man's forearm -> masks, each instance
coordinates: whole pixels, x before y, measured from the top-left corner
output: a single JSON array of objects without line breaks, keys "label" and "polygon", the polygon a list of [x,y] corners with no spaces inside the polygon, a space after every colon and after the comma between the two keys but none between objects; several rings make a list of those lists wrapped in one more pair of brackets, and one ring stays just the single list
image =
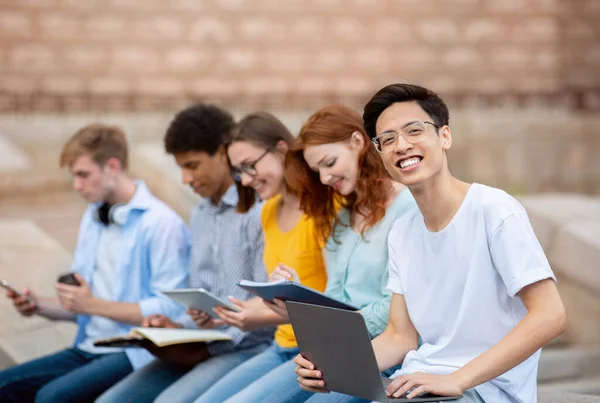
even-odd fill
[{"label": "man's forearm", "polygon": [[74,321],[76,317],[76,314],[68,310],[63,308],[60,304],[58,298],[54,297],[46,297],[44,298],[38,298],[37,302],[39,307],[37,314],[38,315],[54,321]]},{"label": "man's forearm", "polygon": [[562,332],[564,325],[556,322],[560,319],[541,314],[537,314],[529,312],[518,325],[495,345],[479,356],[468,363],[453,374],[464,389],[466,390],[495,378],[520,364],[548,342]]},{"label": "man's forearm", "polygon": [[140,307],[138,303],[134,303],[118,302],[99,299],[95,299],[89,310],[88,315],[101,316],[118,322],[136,325],[140,325],[143,319],[143,316]]},{"label": "man's forearm", "polygon": [[403,362],[406,355],[409,351],[414,350],[418,347],[418,337],[415,335],[406,335],[394,332],[389,326],[385,331],[373,340],[372,343],[376,358],[380,371],[384,371],[394,366]]}]

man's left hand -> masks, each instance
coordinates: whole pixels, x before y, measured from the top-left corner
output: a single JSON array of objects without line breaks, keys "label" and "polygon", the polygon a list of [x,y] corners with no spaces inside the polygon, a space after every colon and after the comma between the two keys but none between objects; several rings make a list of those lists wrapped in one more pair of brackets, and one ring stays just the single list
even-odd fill
[{"label": "man's left hand", "polygon": [[263,327],[264,325],[260,319],[260,311],[253,305],[252,300],[244,301],[231,297],[229,297],[230,302],[239,309],[239,313],[222,307],[215,307],[214,312],[227,324],[238,328],[243,331],[251,331]]},{"label": "man's left hand", "polygon": [[279,299],[275,298],[273,303],[269,302],[270,301],[263,300],[264,304],[281,317],[285,319],[288,323],[290,321],[285,302]]},{"label": "man's left hand", "polygon": [[444,396],[452,396],[461,395],[464,391],[457,380],[453,375],[441,375],[419,372],[411,374],[399,376],[392,381],[385,390],[387,394],[392,397],[397,398],[409,392],[406,397],[409,399],[414,398],[423,393],[429,393]]},{"label": "man's left hand", "polygon": [[56,282],[55,287],[60,304],[65,309],[71,312],[79,314],[91,314],[95,303],[97,301],[92,294],[90,286],[79,274],[75,273],[75,276],[79,282],[79,286],[70,285]]}]

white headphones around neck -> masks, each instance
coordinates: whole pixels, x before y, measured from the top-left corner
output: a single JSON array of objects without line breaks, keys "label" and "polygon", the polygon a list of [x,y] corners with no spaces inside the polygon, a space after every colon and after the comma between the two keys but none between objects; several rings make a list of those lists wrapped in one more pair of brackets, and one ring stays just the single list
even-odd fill
[{"label": "white headphones around neck", "polygon": [[112,206],[105,202],[98,209],[94,210],[93,215],[95,221],[101,223],[106,226],[110,224],[114,224],[119,226],[123,226],[126,222],[128,213],[127,209],[124,205],[119,203],[112,205]]}]

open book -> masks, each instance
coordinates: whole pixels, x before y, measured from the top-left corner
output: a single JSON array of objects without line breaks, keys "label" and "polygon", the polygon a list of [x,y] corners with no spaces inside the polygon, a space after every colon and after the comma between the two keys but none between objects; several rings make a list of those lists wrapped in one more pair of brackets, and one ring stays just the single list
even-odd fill
[{"label": "open book", "polygon": [[159,347],[167,346],[177,344],[223,340],[232,340],[231,336],[221,331],[205,329],[184,329],[162,328],[148,328],[138,327],[132,329],[128,335],[96,340],[93,346],[104,347],[143,347],[151,343]]},{"label": "open book", "polygon": [[358,308],[334,299],[320,292],[293,281],[281,280],[267,283],[255,282],[247,280],[241,280],[237,285],[267,301],[272,302],[276,298],[285,301],[299,302],[316,305],[324,306],[357,312]]}]

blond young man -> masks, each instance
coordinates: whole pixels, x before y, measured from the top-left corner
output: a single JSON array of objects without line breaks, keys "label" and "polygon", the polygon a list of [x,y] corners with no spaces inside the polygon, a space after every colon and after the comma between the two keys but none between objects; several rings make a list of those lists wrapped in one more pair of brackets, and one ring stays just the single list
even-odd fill
[{"label": "blond young man", "polygon": [[55,321],[75,321],[79,329],[73,347],[0,371],[0,402],[89,402],[128,374],[151,360],[152,356],[143,349],[98,348],[93,345],[96,339],[126,334],[133,325],[140,325],[144,317],[152,314],[177,315],[180,308],[157,293],[158,289],[182,287],[187,284],[188,273],[189,237],[183,221],[165,204],[153,196],[143,182],[135,181],[127,174],[128,150],[125,134],[118,127],[95,124],[81,129],[66,143],[60,157],[60,166],[68,169],[73,179],[73,187],[89,205],[82,218],[73,263],[71,269],[79,285],[55,283],[56,295],[52,297],[39,297],[31,290],[25,288],[23,297],[9,291],[6,296],[11,299],[19,313],[26,317],[36,315]]}]

